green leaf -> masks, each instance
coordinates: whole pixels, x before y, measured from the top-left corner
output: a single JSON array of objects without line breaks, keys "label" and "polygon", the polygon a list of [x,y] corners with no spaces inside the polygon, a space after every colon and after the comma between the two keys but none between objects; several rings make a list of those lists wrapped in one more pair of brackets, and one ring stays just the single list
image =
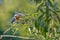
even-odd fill
[{"label": "green leaf", "polygon": [[53,5],[50,0],[47,1],[49,2],[51,7],[53,7]]}]

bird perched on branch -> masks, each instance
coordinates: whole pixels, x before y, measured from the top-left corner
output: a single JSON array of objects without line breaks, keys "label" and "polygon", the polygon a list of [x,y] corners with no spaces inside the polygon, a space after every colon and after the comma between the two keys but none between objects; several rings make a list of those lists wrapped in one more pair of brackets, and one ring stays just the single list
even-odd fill
[{"label": "bird perched on branch", "polygon": [[24,17],[26,15],[18,12],[15,12],[14,16],[12,18],[11,23],[16,23],[16,21],[18,21],[21,16]]},{"label": "bird perched on branch", "polygon": [[[20,16],[23,17],[25,16],[25,14],[17,12],[13,12],[15,13],[14,16],[13,16],[11,21],[9,22],[13,24],[13,23],[17,23],[18,19],[19,21]],[[2,33],[5,34],[13,27],[11,27],[9,26],[9,28]]]}]

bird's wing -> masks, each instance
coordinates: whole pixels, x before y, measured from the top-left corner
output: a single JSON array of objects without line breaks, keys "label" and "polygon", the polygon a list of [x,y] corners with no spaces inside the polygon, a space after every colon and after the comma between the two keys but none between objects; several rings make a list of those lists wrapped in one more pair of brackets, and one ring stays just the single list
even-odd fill
[{"label": "bird's wing", "polygon": [[15,20],[14,16],[11,21],[12,24]]}]

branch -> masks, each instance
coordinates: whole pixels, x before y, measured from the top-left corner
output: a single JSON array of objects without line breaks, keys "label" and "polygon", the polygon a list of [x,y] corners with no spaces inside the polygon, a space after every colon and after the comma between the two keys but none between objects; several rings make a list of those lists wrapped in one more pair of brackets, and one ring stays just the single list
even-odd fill
[{"label": "branch", "polygon": [[17,38],[28,39],[34,40],[35,38],[23,37],[19,36],[9,35],[0,35],[0,39],[2,39],[4,37],[8,37]]},{"label": "branch", "polygon": [[7,33],[12,27],[9,27],[8,29],[3,32],[3,34]]}]

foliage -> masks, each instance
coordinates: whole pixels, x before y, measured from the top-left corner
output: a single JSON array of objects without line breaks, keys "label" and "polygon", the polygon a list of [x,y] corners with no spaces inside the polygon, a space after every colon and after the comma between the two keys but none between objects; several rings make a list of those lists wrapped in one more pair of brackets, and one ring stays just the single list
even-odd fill
[{"label": "foliage", "polygon": [[[58,4],[60,3],[56,4],[58,3],[54,0],[4,0],[4,2],[0,7],[0,15],[1,13],[0,18],[0,35],[1,35],[5,36],[3,35],[7,36],[5,35],[12,36],[10,37],[5,37],[7,38],[3,37],[0,39],[5,40],[9,40],[7,39],[12,40],[28,40],[30,39],[25,39],[25,37],[31,38],[35,38],[30,40],[60,40],[60,15],[59,17],[60,10]],[[20,17],[18,21],[18,24],[16,23],[11,24],[10,21],[12,17],[13,16],[15,11],[21,12],[22,13],[27,15],[24,17]],[[13,36],[13,39],[12,37]],[[23,38],[20,38],[21,37]]]},{"label": "foliage", "polygon": [[[52,32],[51,30],[52,35],[51,33],[51,38],[53,34],[55,34],[56,31],[57,33],[56,28],[57,27],[56,23],[60,24],[60,19],[58,13],[60,13],[56,11],[59,10],[58,7],[57,7],[55,2],[53,0],[52,2],[50,0],[46,0],[41,4],[43,5],[39,5],[37,11],[41,11],[42,13],[38,18],[35,23],[35,27],[39,30],[37,31],[41,30],[39,31],[41,32],[43,36],[45,36],[46,39],[47,33],[51,32],[49,31],[50,29],[54,31]],[[53,2],[54,2],[54,4],[52,3]],[[51,23],[51,21],[52,21],[52,22]],[[49,34],[49,36],[50,36],[50,35]],[[55,38],[55,35],[54,36]]]}]

